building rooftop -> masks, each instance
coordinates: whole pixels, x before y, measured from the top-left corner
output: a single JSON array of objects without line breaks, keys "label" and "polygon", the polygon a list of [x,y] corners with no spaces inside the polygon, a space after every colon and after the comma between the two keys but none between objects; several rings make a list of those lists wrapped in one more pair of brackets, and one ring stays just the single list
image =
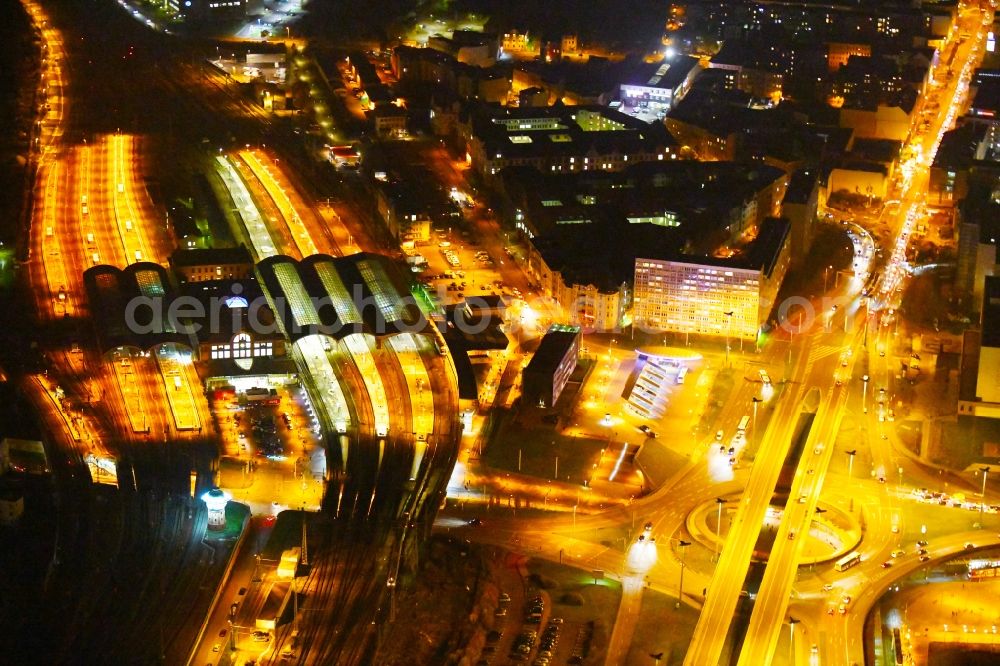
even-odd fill
[{"label": "building rooftop", "polygon": [[736,39],[726,39],[721,49],[711,60],[711,66],[736,67],[777,72],[781,69],[773,65],[773,51],[767,47]]},{"label": "building rooftop", "polygon": [[815,168],[802,168],[794,172],[789,180],[789,184],[784,197],[784,203],[803,204],[808,202],[814,191],[819,177],[819,171]]},{"label": "building rooftop", "polygon": [[461,340],[461,346],[466,350],[484,351],[489,350],[505,350],[510,342],[503,330],[503,320],[494,310],[469,306],[478,299],[486,297],[471,297],[463,302],[445,307],[447,325],[446,338],[450,347],[455,338]]},{"label": "building rooftop", "polygon": [[979,243],[996,245],[1000,235],[1000,204],[995,197],[993,188],[984,183],[973,182],[965,198],[960,204],[961,217],[964,222],[976,224],[979,228]]},{"label": "building rooftop", "polygon": [[175,268],[212,265],[253,265],[253,260],[247,248],[242,245],[238,247],[202,249],[179,249],[174,251],[170,258],[170,265]]},{"label": "building rooftop", "polygon": [[651,224],[631,224],[619,216],[612,216],[607,210],[594,210],[593,219],[583,224],[569,224],[557,226],[544,235],[533,238],[531,242],[549,268],[559,272],[567,285],[594,285],[601,293],[613,293],[633,279],[635,258],[652,251],[660,255],[674,254],[683,243],[682,235],[677,228],[658,227]]},{"label": "building rooftop", "polygon": [[256,339],[282,339],[282,335],[275,325],[275,317],[255,278],[236,280],[218,280],[206,282],[190,282],[180,286],[178,295],[199,301],[205,312],[218,311],[218,317],[207,324],[201,320],[179,317],[180,323],[201,324],[196,340],[201,343],[228,343],[237,334],[243,331],[252,331]]},{"label": "building rooftop", "polygon": [[427,334],[429,325],[411,294],[409,280],[401,267],[383,255],[360,253],[336,258],[322,254],[312,255],[299,261],[284,255],[272,256],[260,262],[256,268],[261,281],[276,309],[275,314],[286,335],[293,342],[308,335],[321,334],[338,340],[357,332],[379,337],[404,333]]},{"label": "building rooftop", "polygon": [[758,163],[746,164],[731,162],[658,161],[634,164],[619,172],[542,173],[530,167],[511,167],[500,172],[507,197],[524,213],[536,233],[548,236],[552,230],[563,227],[578,229],[581,221],[631,220],[635,223],[652,221],[661,234],[666,229],[676,228],[681,234],[681,244],[689,243],[702,248],[714,248],[720,241],[718,234],[728,223],[729,212],[734,208],[748,203],[763,189],[783,177],[784,172],[777,168]]},{"label": "building rooftop", "polygon": [[981,314],[981,347],[1000,348],[1000,276],[986,276],[985,281]]},{"label": "building rooftop", "polygon": [[945,169],[957,171],[970,167],[976,156],[978,148],[986,134],[987,128],[981,124],[967,123],[958,128],[945,132],[941,140],[933,162],[935,168]]},{"label": "building rooftop", "polygon": [[854,141],[849,158],[856,160],[867,161],[880,164],[890,164],[899,158],[902,147],[902,142],[897,140],[873,138],[859,138]]},{"label": "building rooftop", "polygon": [[996,118],[1000,113],[1000,77],[987,77],[984,73],[976,85],[975,92],[969,111],[970,115],[989,118]]},{"label": "building rooftop", "polygon": [[543,337],[537,349],[524,370],[525,374],[551,375],[561,362],[580,335],[580,327],[570,326],[552,325]]},{"label": "building rooftop", "polygon": [[482,105],[472,116],[473,135],[483,141],[488,158],[494,155],[509,157],[540,155],[573,155],[621,153],[653,153],[678,144],[662,125],[652,125],[615,110],[599,106],[561,106],[514,108]]},{"label": "building rooftop", "polygon": [[792,117],[781,109],[754,109],[749,106],[749,95],[739,91],[716,91],[693,87],[683,99],[672,107],[667,116],[668,120],[674,120],[704,129],[718,136],[724,137],[734,133],[746,133],[754,129],[773,129],[792,122]]},{"label": "building rooftop", "polygon": [[650,63],[643,62],[636,65],[622,80],[622,84],[635,86],[673,90],[685,81],[692,71],[699,63],[698,59],[688,56],[677,56],[670,60],[664,60],[660,62]]},{"label": "building rooftop", "polygon": [[[166,269],[161,265],[149,262],[137,262],[123,269],[107,265],[94,266],[83,273],[83,280],[97,328],[100,347],[104,351],[124,346],[132,346],[142,349],[148,349],[158,344],[169,342],[190,344],[190,338],[177,330],[167,316],[166,304],[172,302],[177,295]],[[141,298],[151,305],[134,310],[131,317],[126,316],[130,304]],[[162,316],[156,317],[157,305]]]},{"label": "building rooftop", "polygon": [[758,234],[745,249],[742,256],[737,256],[735,266],[742,260],[743,266],[755,269],[759,268],[765,276],[770,277],[777,263],[786,240],[792,229],[787,219],[781,218],[766,218],[760,226]]}]

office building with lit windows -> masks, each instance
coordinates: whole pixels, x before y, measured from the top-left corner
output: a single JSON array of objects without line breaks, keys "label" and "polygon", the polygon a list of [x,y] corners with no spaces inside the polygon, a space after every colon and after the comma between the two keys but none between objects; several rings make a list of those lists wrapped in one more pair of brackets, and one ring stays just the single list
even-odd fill
[{"label": "office building with lit windows", "polygon": [[468,160],[473,168],[488,181],[492,181],[501,170],[510,166],[532,166],[545,173],[574,173],[600,171],[613,172],[641,162],[669,161],[677,158],[677,143],[661,124],[651,125],[619,111],[600,106],[561,106],[518,108],[482,106],[470,112],[468,123],[461,130],[466,142]]},{"label": "office building with lit windows", "polygon": [[633,298],[633,325],[641,331],[685,333],[747,339],[755,339],[770,316],[779,289],[790,262],[790,224],[781,218],[768,218],[761,227],[757,238],[739,253],[727,258],[684,256],[636,259]]},{"label": "office building with lit windows", "polygon": [[700,70],[699,61],[695,58],[687,56],[677,56],[658,62],[637,64],[620,85],[620,99],[626,107],[641,107],[656,111],[668,112],[674,104],[686,94]]},{"label": "office building with lit windows", "polygon": [[553,325],[543,337],[538,348],[522,373],[522,396],[525,405],[546,408],[554,407],[577,365],[580,347],[581,332],[578,327],[571,326]]}]

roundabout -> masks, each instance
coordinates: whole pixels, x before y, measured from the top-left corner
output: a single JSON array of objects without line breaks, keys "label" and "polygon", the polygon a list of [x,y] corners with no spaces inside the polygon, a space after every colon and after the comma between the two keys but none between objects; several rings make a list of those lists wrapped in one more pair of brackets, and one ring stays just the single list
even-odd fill
[{"label": "roundabout", "polygon": [[[810,525],[799,566],[808,566],[834,561],[856,548],[861,543],[862,527],[857,517],[834,505],[821,503]],[[685,522],[687,530],[697,542],[713,552],[718,552],[728,535],[739,497],[732,495],[698,505],[688,514]],[[762,562],[768,559],[770,552],[769,545],[776,533],[785,508],[772,504],[767,511],[762,531],[753,555],[754,561]]]}]

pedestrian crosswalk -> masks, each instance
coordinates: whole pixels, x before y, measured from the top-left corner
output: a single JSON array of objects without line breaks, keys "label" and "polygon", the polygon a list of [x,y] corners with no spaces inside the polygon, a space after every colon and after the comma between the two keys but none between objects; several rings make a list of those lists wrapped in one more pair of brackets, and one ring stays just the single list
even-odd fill
[{"label": "pedestrian crosswalk", "polygon": [[844,347],[833,345],[815,345],[810,348],[808,358],[809,363],[814,363],[819,360],[842,351]]}]

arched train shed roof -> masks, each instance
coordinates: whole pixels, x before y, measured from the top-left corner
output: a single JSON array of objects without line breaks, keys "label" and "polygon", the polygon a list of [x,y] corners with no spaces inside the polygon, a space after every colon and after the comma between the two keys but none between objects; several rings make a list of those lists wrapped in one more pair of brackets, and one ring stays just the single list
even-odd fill
[{"label": "arched train shed roof", "polygon": [[321,334],[339,340],[353,333],[363,333],[379,338],[406,332],[429,335],[429,323],[420,310],[410,290],[410,282],[397,263],[382,255],[360,253],[344,257],[334,257],[324,254],[312,255],[299,260],[283,255],[268,257],[257,264],[258,278],[287,336],[293,342],[308,335]]},{"label": "arched train shed roof", "polygon": [[84,284],[96,325],[99,343],[102,353],[125,345],[147,350],[161,344],[174,342],[190,345],[189,337],[173,329],[167,317],[152,316],[154,312],[165,313],[168,305],[176,295],[167,271],[163,266],[150,262],[137,262],[123,269],[108,265],[100,265],[87,269],[83,275]]}]

